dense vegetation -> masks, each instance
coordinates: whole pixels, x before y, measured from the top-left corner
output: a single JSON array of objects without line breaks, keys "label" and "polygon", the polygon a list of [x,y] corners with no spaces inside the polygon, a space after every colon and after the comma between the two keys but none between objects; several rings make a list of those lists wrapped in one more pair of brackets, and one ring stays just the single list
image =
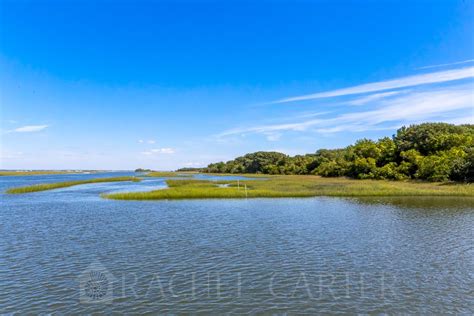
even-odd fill
[{"label": "dense vegetation", "polygon": [[413,181],[400,182],[390,181],[358,180],[343,178],[323,178],[318,176],[280,175],[275,176],[271,175],[266,180],[260,179],[211,181],[191,179],[170,179],[166,181],[170,188],[144,192],[130,192],[106,194],[100,195],[105,198],[121,200],[205,199],[216,198],[266,198],[289,197],[336,196],[352,197],[375,196],[451,196],[474,197],[474,186],[465,184],[450,184]]},{"label": "dense vegetation", "polygon": [[126,176],[124,177],[99,178],[85,180],[69,181],[53,183],[36,184],[28,186],[12,188],[8,189],[5,193],[12,194],[18,194],[35,192],[55,189],[69,187],[77,185],[93,183],[112,182],[130,181],[137,182],[141,179],[134,177],[128,177]]},{"label": "dense vegetation", "polygon": [[355,144],[341,149],[320,149],[315,154],[299,155],[293,157],[277,152],[257,152],[248,154],[230,161],[210,164],[204,171],[211,173],[246,173],[279,174],[293,174],[297,175],[310,174],[331,177],[345,176],[357,179],[388,179],[392,180],[417,179],[432,181],[447,181],[474,182],[474,125],[455,125],[444,123],[425,123],[400,128],[392,138],[386,137],[375,141],[367,139],[358,140]]},{"label": "dense vegetation", "polygon": [[152,172],[152,170],[150,169],[139,168],[135,169],[135,172]]},{"label": "dense vegetation", "polygon": [[177,169],[176,172],[204,172],[202,171],[206,169],[204,168],[199,168],[189,167],[185,167],[183,168]]}]

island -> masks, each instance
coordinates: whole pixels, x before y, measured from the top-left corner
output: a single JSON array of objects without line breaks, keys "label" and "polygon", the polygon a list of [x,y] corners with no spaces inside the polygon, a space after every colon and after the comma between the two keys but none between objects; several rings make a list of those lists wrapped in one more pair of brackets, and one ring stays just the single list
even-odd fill
[{"label": "island", "polygon": [[142,180],[140,178],[127,176],[125,177],[118,177],[98,178],[83,180],[74,181],[70,181],[51,183],[38,184],[27,186],[12,188],[8,189],[5,193],[12,194],[18,194],[49,190],[68,187],[85,184],[95,183],[112,182],[130,181],[137,182]]}]

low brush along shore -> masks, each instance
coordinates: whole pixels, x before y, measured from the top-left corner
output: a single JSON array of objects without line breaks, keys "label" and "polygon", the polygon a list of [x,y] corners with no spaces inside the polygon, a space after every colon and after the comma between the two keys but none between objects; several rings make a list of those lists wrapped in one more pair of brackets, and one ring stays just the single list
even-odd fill
[{"label": "low brush along shore", "polygon": [[[291,197],[333,196],[348,197],[379,196],[445,196],[474,197],[474,186],[469,184],[453,183],[439,183],[415,181],[360,180],[356,180],[344,178],[324,178],[319,176],[301,175],[282,175],[274,176],[266,175],[260,179],[211,181],[188,179],[179,174],[171,173],[165,176],[182,179],[170,179],[166,181],[169,188],[145,192],[132,192],[105,194],[100,195],[106,199],[127,200],[161,200],[186,199],[235,198],[268,198]],[[75,181],[41,184],[9,189],[5,193],[14,194],[28,193],[67,187],[84,184],[92,183],[126,181],[141,181],[136,177],[116,177],[112,178],[103,178]]]},{"label": "low brush along shore", "polygon": [[335,196],[347,197],[370,196],[455,196],[474,197],[474,186],[467,184],[422,182],[418,181],[357,180],[342,178],[325,178],[317,176],[303,175],[286,175],[272,176],[264,175],[268,179],[250,180],[213,181],[186,179],[170,179],[166,181],[169,188],[146,192],[138,192],[101,194],[104,198],[120,200],[147,200],[230,198],[267,198],[290,197]]}]

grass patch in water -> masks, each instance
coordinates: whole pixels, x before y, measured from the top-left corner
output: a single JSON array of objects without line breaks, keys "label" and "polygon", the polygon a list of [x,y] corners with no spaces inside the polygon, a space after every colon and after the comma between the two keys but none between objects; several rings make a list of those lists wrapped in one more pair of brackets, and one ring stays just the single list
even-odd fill
[{"label": "grass patch in water", "polygon": [[[123,200],[152,200],[175,199],[239,198],[261,198],[331,196],[349,197],[366,196],[474,196],[474,186],[467,184],[460,184],[446,185],[439,183],[412,181],[361,180],[356,180],[344,178],[323,178],[318,176],[300,175],[286,175],[284,176],[268,176],[267,180],[214,181],[186,179],[182,180],[166,180],[170,188],[145,192],[137,192],[102,194],[104,198]],[[217,186],[220,184],[228,184],[227,187]],[[247,191],[243,188],[247,185]]]},{"label": "grass patch in water", "polygon": [[109,178],[98,178],[85,180],[71,181],[52,183],[38,184],[27,186],[7,189],[6,193],[11,194],[18,194],[49,190],[68,187],[77,185],[93,183],[112,182],[130,181],[137,182],[142,180],[136,177],[135,177],[113,177]]}]

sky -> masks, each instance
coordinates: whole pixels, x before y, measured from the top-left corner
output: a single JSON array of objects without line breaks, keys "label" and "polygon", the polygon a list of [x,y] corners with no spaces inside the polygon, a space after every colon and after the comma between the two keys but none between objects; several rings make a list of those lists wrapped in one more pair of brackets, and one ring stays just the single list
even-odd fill
[{"label": "sky", "polygon": [[400,126],[425,122],[474,123],[474,1],[328,1],[79,1],[75,0],[53,1],[0,0],[0,169],[116,169],[151,168],[157,170],[171,170],[182,167],[202,167],[212,162],[226,161],[253,151],[279,151],[290,155],[312,153],[318,149],[344,147],[361,138],[376,139],[394,134]]}]

